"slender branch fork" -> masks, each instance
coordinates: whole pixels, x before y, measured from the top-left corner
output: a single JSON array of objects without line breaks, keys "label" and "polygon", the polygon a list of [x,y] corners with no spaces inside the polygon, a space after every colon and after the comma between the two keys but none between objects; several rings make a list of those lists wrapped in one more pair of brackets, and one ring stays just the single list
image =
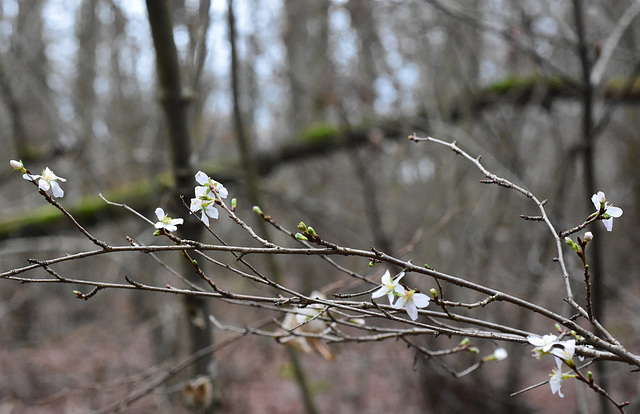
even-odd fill
[{"label": "slender branch fork", "polygon": [[[480,162],[481,157],[474,158],[457,146],[456,142],[448,142],[430,137],[419,137],[414,134],[408,138],[416,142],[424,141],[446,146],[475,165],[485,177],[480,183],[494,184],[517,191],[535,203],[540,213],[539,217],[521,216],[525,219],[544,222],[555,242],[557,260],[564,283],[566,300],[577,313],[575,317],[565,317],[537,304],[496,289],[404,260],[374,249],[364,250],[340,246],[323,239],[314,232],[306,233],[307,237],[298,237],[281,226],[258,208],[254,210],[267,222],[304,247],[288,247],[277,245],[259,236],[216,194],[216,202],[260,247],[227,245],[219,236],[209,230],[221,244],[212,244],[180,238],[164,229],[158,230],[158,234],[172,241],[174,245],[142,245],[127,236],[128,245],[115,246],[97,239],[79,224],[54,198],[39,190],[48,202],[60,210],[80,232],[99,248],[42,260],[29,259],[30,264],[0,273],[0,279],[12,280],[24,283],[61,283],[87,286],[94,288],[87,293],[73,291],[77,298],[88,300],[104,289],[129,289],[215,298],[235,305],[250,306],[280,313],[308,314],[302,309],[313,304],[323,309],[313,318],[326,322],[327,330],[311,333],[299,328],[310,320],[288,329],[275,319],[277,330],[235,328],[236,331],[275,338],[306,337],[321,339],[329,343],[379,341],[391,338],[399,338],[427,357],[438,356],[440,351],[431,351],[408,341],[408,337],[425,334],[454,336],[526,343],[529,332],[484,320],[455,313],[452,309],[461,308],[473,309],[488,306],[499,302],[525,309],[543,316],[581,337],[576,352],[580,355],[598,360],[619,361],[640,368],[640,356],[627,351],[593,316],[588,302],[586,310],[575,301],[563,252],[564,237],[580,230],[594,221],[602,218],[602,213],[590,215],[584,223],[570,230],[558,232],[547,215],[544,207],[546,200],[540,200],[528,190],[490,172]],[[177,251],[193,264],[193,269],[208,286],[207,290],[186,282],[186,278],[178,276],[187,287],[147,285],[128,275],[124,277],[126,283],[114,283],[59,275],[52,267],[60,263],[109,254],[146,253],[159,260],[155,253]],[[441,308],[442,312],[420,309],[423,320],[408,320],[395,308],[370,301],[343,300],[371,294],[378,283],[337,264],[332,258],[338,256],[360,257],[368,260],[370,264],[385,263],[398,266],[406,272],[410,272],[434,279],[440,289],[440,295],[432,294],[432,301]],[[336,293],[332,299],[308,296],[275,282],[247,262],[248,257],[265,254],[308,256],[318,256],[349,277],[352,286],[370,285],[365,291],[358,293]],[[206,275],[195,259],[196,256],[258,284],[268,285],[280,293],[276,296],[259,296],[232,292],[222,289],[214,279]],[[441,281],[484,295],[475,303],[454,302],[442,297]],[[576,376],[597,392],[606,396],[621,411],[626,403],[617,403],[602,389],[586,378],[576,368]],[[387,319],[399,323],[397,328],[383,328],[371,323],[379,319]],[[112,202],[99,195],[110,205],[125,208],[151,224],[152,222],[126,205]],[[24,274],[43,268],[52,278],[29,277]],[[224,253],[234,254],[234,266],[212,256]],[[589,322],[599,336],[575,322],[579,317]],[[459,373],[451,372],[459,377],[481,366],[480,362]],[[470,347],[460,346],[444,353],[468,351]],[[442,323],[447,320],[458,322],[455,327]],[[224,325],[216,321],[217,328],[225,329]],[[366,323],[354,323],[355,319],[362,319]]]}]

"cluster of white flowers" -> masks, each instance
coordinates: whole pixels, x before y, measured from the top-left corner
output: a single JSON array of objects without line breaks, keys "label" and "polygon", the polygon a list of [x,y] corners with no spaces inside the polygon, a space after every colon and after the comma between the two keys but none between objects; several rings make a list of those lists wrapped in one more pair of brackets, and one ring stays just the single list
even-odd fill
[{"label": "cluster of white flowers", "polygon": [[201,220],[208,226],[209,224],[209,218],[218,219],[218,211],[215,207],[215,201],[218,196],[221,199],[227,198],[228,192],[226,188],[220,183],[210,178],[204,172],[200,171],[194,176],[196,180],[201,186],[195,186],[195,198],[191,198],[190,210],[193,212],[202,212]]},{"label": "cluster of white flowers", "polygon": [[562,364],[565,363],[570,366],[576,365],[573,359],[575,351],[575,339],[560,341],[556,335],[549,334],[541,337],[537,335],[531,335],[527,337],[528,342],[534,346],[533,354],[538,360],[544,355],[554,355],[557,368],[552,370],[549,383],[553,394],[558,394],[562,399],[564,396],[561,391],[561,386],[564,379],[576,377],[575,375],[562,373]]},{"label": "cluster of white flowers", "polygon": [[[416,289],[410,290],[406,289],[399,283],[405,273],[401,272],[395,280],[391,280],[390,272],[387,270],[382,277],[382,286],[372,294],[372,298],[378,298],[387,295],[390,305],[394,308],[399,309],[404,308],[411,319],[415,321],[418,317],[418,308],[426,308],[429,304],[430,300],[427,295],[420,293],[416,293]],[[399,299],[394,303],[395,296]]]},{"label": "cluster of white flowers", "polygon": [[[208,227],[209,223],[209,218],[218,219],[218,211],[215,207],[215,202],[216,198],[227,198],[228,192],[226,188],[220,183],[210,178],[204,172],[200,171],[195,176],[196,181],[201,185],[195,187],[195,198],[191,199],[190,209],[193,213],[202,211],[201,219]],[[154,226],[159,229],[163,228],[170,232],[175,231],[177,224],[183,224],[183,218],[173,219],[165,215],[163,209],[157,207],[156,212],[159,221]]]},{"label": "cluster of white flowers", "polygon": [[[209,218],[218,219],[218,211],[215,207],[216,198],[223,199],[228,197],[228,191],[222,184],[210,178],[202,170],[195,174],[195,179],[201,185],[195,187],[195,198],[191,198],[190,210],[193,212],[202,212],[201,220],[208,226],[209,224]],[[41,190],[46,191],[51,189],[54,196],[59,198],[64,196],[64,192],[58,182],[65,182],[67,180],[54,174],[47,166],[43,171],[41,175],[28,174],[22,161],[10,160],[10,164],[13,169],[23,173],[23,178],[27,180],[36,182]],[[154,226],[158,229],[164,229],[170,232],[177,230],[177,225],[183,224],[184,220],[180,218],[174,219],[166,215],[163,209],[159,207],[154,211],[158,220]]]}]

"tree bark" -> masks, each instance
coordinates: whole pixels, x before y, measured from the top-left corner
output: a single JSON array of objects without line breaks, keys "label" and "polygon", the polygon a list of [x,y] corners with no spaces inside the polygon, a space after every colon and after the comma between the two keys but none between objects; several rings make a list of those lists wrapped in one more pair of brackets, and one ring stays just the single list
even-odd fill
[{"label": "tree bark", "polygon": [[[155,51],[159,92],[166,123],[174,182],[173,211],[177,212],[184,209],[179,197],[193,193],[195,171],[192,164],[192,144],[191,133],[188,123],[188,108],[189,100],[183,90],[177,49],[174,40],[168,2],[164,0],[147,0],[147,7]],[[187,317],[187,325],[190,344],[190,354],[212,345],[213,338],[207,302],[201,298],[186,296],[184,300],[184,306]],[[180,230],[181,237],[198,240],[201,233],[200,223],[187,219]],[[210,355],[193,367],[193,375],[208,375],[212,381],[210,370],[214,357]],[[202,282],[194,272],[191,262],[183,261],[182,272],[194,282]]]}]

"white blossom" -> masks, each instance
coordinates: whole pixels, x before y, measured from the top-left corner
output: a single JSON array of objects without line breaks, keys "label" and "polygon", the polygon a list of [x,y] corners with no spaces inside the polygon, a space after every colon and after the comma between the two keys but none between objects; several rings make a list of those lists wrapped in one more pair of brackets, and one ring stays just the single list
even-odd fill
[{"label": "white blossom", "polygon": [[196,181],[203,186],[209,190],[212,194],[214,189],[218,196],[222,199],[227,198],[228,192],[226,188],[220,183],[212,179],[205,173],[201,171],[198,171],[195,176]]},{"label": "white blossom", "polygon": [[614,206],[608,202],[607,202],[605,194],[601,191],[600,191],[592,196],[592,202],[598,213],[604,207],[603,217],[602,221],[605,227],[608,231],[612,231],[613,223],[613,218],[619,218],[623,213],[623,209]]},{"label": "white blossom", "polygon": [[156,228],[159,229],[163,228],[170,232],[177,230],[177,224],[183,224],[183,219],[181,218],[173,219],[165,214],[164,210],[159,207],[154,211],[159,221],[155,225]]},{"label": "white blossom", "polygon": [[209,226],[209,217],[216,219],[218,218],[218,211],[215,207],[215,199],[207,195],[208,191],[208,187],[200,186],[195,187],[195,198],[191,198],[190,210],[195,213],[201,211],[202,213],[201,219],[205,224],[205,225]]},{"label": "white blossom", "polygon": [[418,317],[418,308],[423,308],[429,306],[430,299],[426,294],[418,293],[414,290],[405,290],[404,293],[393,306],[394,308],[399,309],[404,307],[407,313],[412,320],[416,320]]},{"label": "white blossom", "polygon": [[561,371],[562,366],[562,362],[558,359],[556,359],[557,364],[557,368],[552,370],[550,377],[549,383],[553,394],[558,394],[562,399],[564,396],[561,391],[561,389],[563,378],[562,369]]},{"label": "white blossom", "polygon": [[405,273],[401,272],[398,277],[392,281],[389,270],[386,270],[381,279],[382,283],[382,286],[372,294],[372,298],[377,298],[382,296],[387,295],[390,305],[393,305],[394,300],[395,296],[399,296],[403,295],[405,290],[403,286],[398,283],[404,277]]},{"label": "white blossom", "polygon": [[23,178],[30,181],[36,181],[40,189],[46,192],[51,188],[54,196],[60,198],[64,196],[64,192],[59,185],[57,181],[66,182],[66,179],[59,177],[52,172],[47,166],[43,171],[41,175],[36,175],[24,174]]},{"label": "white blossom", "polygon": [[571,364],[572,359],[575,352],[575,344],[576,340],[574,339],[564,341],[559,341],[555,343],[550,351],[550,353],[564,361]]},{"label": "white blossom", "polygon": [[529,343],[535,346],[534,351],[534,355],[539,360],[543,354],[547,354],[551,349],[557,342],[557,336],[549,334],[542,337],[535,335],[531,335],[527,337]]}]

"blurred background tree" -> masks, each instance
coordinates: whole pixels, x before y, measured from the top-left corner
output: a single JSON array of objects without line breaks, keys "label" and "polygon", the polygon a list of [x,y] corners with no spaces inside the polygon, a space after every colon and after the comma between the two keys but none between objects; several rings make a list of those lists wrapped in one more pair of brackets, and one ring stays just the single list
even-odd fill
[{"label": "blurred background tree", "polygon": [[[594,265],[601,319],[632,348],[640,344],[630,334],[639,330],[638,227],[640,216],[640,103],[639,1],[565,2],[334,0],[309,1],[236,0],[235,72],[231,71],[231,52],[226,1],[171,0],[172,33],[180,63],[183,98],[189,100],[188,124],[193,150],[188,163],[224,183],[238,200],[238,213],[256,228],[242,147],[237,138],[244,133],[258,177],[262,209],[291,230],[300,221],[311,223],[327,240],[364,249],[375,248],[529,298],[560,312],[562,290],[546,230],[517,216],[536,212],[520,197],[500,189],[478,185],[476,172],[449,152],[405,140],[414,131],[456,141],[498,172],[549,200],[547,208],[558,228],[572,227],[591,211],[590,195],[601,189],[625,211],[613,234],[601,232],[596,239],[603,253]],[[0,136],[4,157],[25,160],[33,171],[48,166],[68,180],[64,202],[100,239],[120,242],[126,234],[144,243],[153,243],[149,227],[96,198],[100,191],[152,218],[155,207],[172,203],[170,216],[188,217],[174,199],[169,133],[157,100],[165,98],[155,68],[156,53],[143,1],[62,0],[3,0],[0,4]],[[4,284],[0,294],[0,406],[25,411],[100,409],[125,394],[135,376],[163,367],[152,354],[168,362],[190,353],[180,298],[131,292],[108,292],[85,302],[75,300],[68,286]],[[543,369],[533,378],[528,348],[509,346],[510,357],[503,366],[484,369],[462,379],[451,379],[436,360],[413,361],[410,354],[395,364],[384,356],[405,346],[399,343],[336,346],[340,363],[326,363],[312,355],[303,359],[319,409],[328,412],[369,412],[403,406],[406,412],[521,412],[581,410],[596,400],[578,387],[564,400],[553,399],[546,389],[511,398],[507,395],[547,376]],[[226,412],[299,412],[302,408],[281,345],[248,336],[232,352],[218,353],[215,371],[222,406]],[[0,174],[0,268],[15,268],[29,258],[42,258],[87,246],[61,221],[50,220],[37,195],[7,167]],[[171,273],[147,257],[133,257],[125,263],[107,258],[92,259],[90,270],[62,266],[69,273],[92,272],[111,282],[133,274],[140,282],[177,283]],[[339,279],[334,269],[304,258],[279,259],[279,266],[288,284],[304,291],[319,289]],[[131,408],[171,412],[183,403],[174,397],[188,379],[186,375]],[[488,307],[481,317],[544,333],[553,330],[528,313],[501,314]],[[248,324],[258,315],[222,302],[208,303],[212,313],[229,323]],[[635,384],[616,382],[618,366],[600,374],[638,410],[640,400]],[[212,225],[231,244],[251,242],[224,218]],[[265,288],[248,285],[220,271],[216,276],[231,288],[249,292]],[[422,338],[419,343],[433,349],[448,347],[458,338]],[[366,273],[366,263],[346,258],[340,263]],[[444,362],[460,369],[468,361],[453,359]],[[171,254],[161,258],[178,269]],[[478,300],[471,295],[451,300]]]}]

